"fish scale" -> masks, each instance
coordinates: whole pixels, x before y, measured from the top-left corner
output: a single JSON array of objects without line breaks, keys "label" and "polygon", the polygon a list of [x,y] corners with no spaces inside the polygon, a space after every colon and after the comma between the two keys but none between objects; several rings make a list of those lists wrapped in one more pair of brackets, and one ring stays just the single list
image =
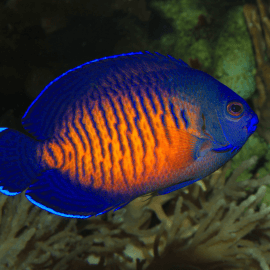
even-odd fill
[{"label": "fish scale", "polygon": [[47,85],[27,110],[22,120],[23,126],[30,136],[8,128],[0,128],[0,191],[7,195],[16,195],[26,190],[25,195],[32,203],[52,213],[66,217],[81,218],[102,214],[112,209],[119,209],[137,197],[149,193],[153,195],[162,195],[187,186],[212,173],[238,153],[248,138],[256,129],[258,118],[245,101],[230,89],[205,73],[191,68],[185,63],[170,56],[164,56],[157,53],[140,52],[102,58],[86,63],[66,72]]}]

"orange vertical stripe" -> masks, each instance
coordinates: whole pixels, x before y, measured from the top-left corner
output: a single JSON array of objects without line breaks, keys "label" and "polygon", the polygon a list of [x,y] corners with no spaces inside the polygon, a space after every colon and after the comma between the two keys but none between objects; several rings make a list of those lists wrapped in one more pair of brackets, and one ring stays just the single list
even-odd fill
[{"label": "orange vertical stripe", "polygon": [[[135,104],[139,114],[139,119],[135,123],[136,111],[129,96],[122,94],[110,96],[111,101],[105,98],[101,99],[100,103],[105,113],[105,117],[98,106],[98,101],[93,102],[86,96],[76,103],[75,118],[73,116],[74,110],[69,109],[63,119],[67,119],[60,125],[53,139],[45,143],[42,150],[42,160],[49,168],[57,168],[68,174],[72,182],[79,183],[84,186],[116,193],[125,194],[140,191],[144,193],[173,184],[173,176],[179,175],[182,169],[193,162],[193,151],[197,140],[194,135],[199,133],[197,126],[199,122],[199,107],[193,104],[184,103],[177,97],[170,97],[175,109],[180,112],[184,107],[187,112],[187,116],[190,121],[190,126],[187,131],[179,112],[177,116],[181,127],[178,129],[169,108],[168,96],[164,92],[161,96],[165,106],[165,112],[163,109],[158,98],[155,93],[151,93],[156,110],[156,114],[148,98],[145,94],[143,102],[147,112],[145,112],[138,96],[132,91]],[[123,112],[118,100],[119,96],[124,107]],[[51,156],[50,151],[56,156],[56,163]],[[162,122],[162,115],[164,115],[165,127]],[[91,108],[87,108],[87,104],[91,104]],[[94,179],[93,184],[90,178]]]}]

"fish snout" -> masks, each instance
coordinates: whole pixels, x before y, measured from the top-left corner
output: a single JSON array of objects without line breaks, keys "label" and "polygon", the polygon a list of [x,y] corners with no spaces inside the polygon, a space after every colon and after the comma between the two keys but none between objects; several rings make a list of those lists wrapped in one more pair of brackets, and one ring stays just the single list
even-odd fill
[{"label": "fish snout", "polygon": [[246,126],[247,130],[248,133],[250,134],[254,132],[255,132],[256,128],[257,130],[257,125],[259,122],[258,116],[254,113],[250,119],[248,121]]}]

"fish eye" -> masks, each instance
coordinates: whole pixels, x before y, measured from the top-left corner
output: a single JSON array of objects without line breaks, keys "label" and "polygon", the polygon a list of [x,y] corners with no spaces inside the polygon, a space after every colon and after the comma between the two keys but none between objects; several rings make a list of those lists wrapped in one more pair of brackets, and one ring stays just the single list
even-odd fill
[{"label": "fish eye", "polygon": [[242,104],[238,102],[232,101],[234,102],[230,102],[227,106],[227,111],[231,116],[238,117],[243,113],[244,109],[244,108],[243,104]]}]

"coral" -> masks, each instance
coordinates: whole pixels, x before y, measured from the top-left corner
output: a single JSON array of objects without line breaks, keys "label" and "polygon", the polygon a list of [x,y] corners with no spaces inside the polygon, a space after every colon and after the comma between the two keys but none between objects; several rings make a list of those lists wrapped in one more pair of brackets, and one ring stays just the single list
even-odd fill
[{"label": "coral", "polygon": [[[264,139],[259,136],[257,132],[251,136],[241,150],[232,160],[231,165],[231,169],[227,170],[227,176],[231,173],[237,168],[239,167],[242,162],[250,158],[255,155],[260,159],[261,159],[265,158],[270,149],[270,146],[266,143]],[[247,179],[251,177],[252,176],[251,172],[254,168],[254,166],[251,166],[240,175],[237,179],[237,181],[242,181]],[[260,164],[260,171],[257,176],[260,178],[270,173],[270,169],[268,172],[268,164],[266,163],[262,163],[264,164]],[[262,174],[262,169],[266,170],[266,173]]]},{"label": "coral", "polygon": [[[155,227],[152,229],[156,235],[152,240],[154,244],[151,264],[145,269],[149,270],[156,269],[246,269],[269,269],[270,259],[268,255],[270,251],[269,235],[270,231],[270,208],[263,203],[258,211],[257,206],[264,196],[266,189],[262,184],[270,184],[270,176],[257,180],[252,180],[241,182],[236,182],[237,177],[246,169],[257,162],[254,157],[238,167],[227,181],[224,172],[219,171],[213,174],[206,183],[206,189],[202,189],[199,185],[194,185],[185,190],[179,191],[177,197],[170,193],[171,198],[153,198],[147,208],[153,210],[161,222],[158,233]],[[173,215],[169,215],[172,205],[174,205]],[[149,245],[150,237],[146,238],[145,245]],[[254,235],[258,236],[254,242]],[[135,208],[132,213],[136,213]]]},{"label": "coral", "polygon": [[162,196],[151,197],[148,195],[138,198],[129,204],[125,208],[96,217],[92,217],[86,220],[62,218],[43,211],[28,202],[23,194],[15,197],[0,196],[0,269],[33,269],[71,270],[76,269],[135,269],[139,270],[166,269],[255,269],[269,270],[270,258],[270,208],[261,202],[266,190],[265,185],[270,183],[270,175],[260,179],[252,179],[240,182],[236,181],[237,177],[245,170],[257,162],[257,158],[253,157],[236,168],[228,179],[224,176],[230,167],[230,163],[206,179],[184,189]]},{"label": "coral", "polygon": [[74,244],[83,238],[74,232],[74,227],[77,220],[65,220],[34,207],[28,201],[23,195],[14,198],[0,195],[0,208],[2,209],[0,217],[0,269],[35,269],[36,264],[43,269],[58,269],[51,267],[55,260],[63,258],[68,251],[72,251]]}]

